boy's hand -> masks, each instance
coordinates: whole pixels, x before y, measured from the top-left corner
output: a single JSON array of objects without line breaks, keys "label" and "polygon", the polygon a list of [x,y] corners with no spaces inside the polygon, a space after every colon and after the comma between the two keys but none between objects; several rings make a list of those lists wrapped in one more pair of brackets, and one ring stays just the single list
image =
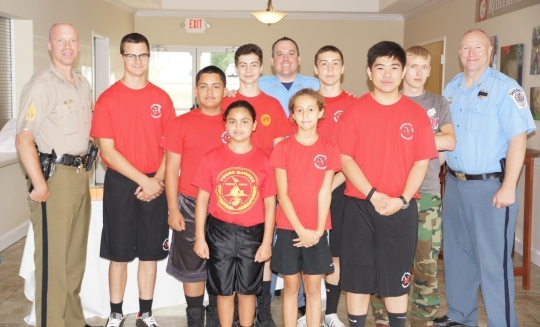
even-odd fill
[{"label": "boy's hand", "polygon": [[206,241],[204,240],[196,240],[194,247],[194,251],[200,258],[205,259],[209,259],[209,249]]},{"label": "boy's hand", "polygon": [[185,222],[184,218],[180,212],[181,211],[170,211],[169,214],[168,219],[168,223],[171,229],[172,229],[179,232],[183,230],[185,230]]},{"label": "boy's hand", "polygon": [[307,248],[312,246],[318,243],[319,239],[316,232],[312,230],[303,229],[302,231],[297,232],[297,233],[299,237],[295,239],[293,239],[294,245],[294,246],[299,247],[305,247]]},{"label": "boy's hand", "polygon": [[[153,177],[148,177],[145,182],[136,189],[135,194],[139,200],[148,202],[158,197],[162,193],[164,189],[164,185],[163,181],[157,178]],[[144,194],[140,193],[144,192]]]},{"label": "boy's hand", "polygon": [[259,248],[256,253],[254,262],[255,261],[260,263],[265,262],[269,260],[271,256],[271,244],[264,244],[263,242]]},{"label": "boy's hand", "polygon": [[233,89],[228,89],[228,93],[227,91],[226,97],[235,98],[237,93],[237,90]]},{"label": "boy's hand", "polygon": [[386,203],[386,206],[379,211],[379,215],[380,214],[384,216],[389,216],[395,213],[403,208],[403,201],[399,198],[391,198],[387,199],[381,199],[382,202]]},{"label": "boy's hand", "polygon": [[391,198],[387,195],[376,191],[372,196],[370,200],[370,201],[373,205],[376,211],[380,214],[381,214],[381,210],[387,206],[387,203],[384,201]]}]

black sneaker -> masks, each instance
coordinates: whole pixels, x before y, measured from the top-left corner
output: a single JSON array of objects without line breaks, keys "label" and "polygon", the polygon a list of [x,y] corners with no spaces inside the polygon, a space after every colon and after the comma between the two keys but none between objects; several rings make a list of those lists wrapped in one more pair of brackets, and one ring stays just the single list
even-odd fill
[{"label": "black sneaker", "polygon": [[198,307],[187,307],[186,310],[186,314],[188,323],[188,327],[204,327],[205,308],[204,306],[200,306]]},{"label": "black sneaker", "polygon": [[208,305],[207,307],[206,305],[206,320],[205,327],[220,327],[219,322],[217,310],[217,308],[214,308]]},{"label": "black sneaker", "polygon": [[271,293],[263,293],[257,297],[257,305],[255,318],[254,325],[256,327],[278,327],[273,320],[271,313]]}]

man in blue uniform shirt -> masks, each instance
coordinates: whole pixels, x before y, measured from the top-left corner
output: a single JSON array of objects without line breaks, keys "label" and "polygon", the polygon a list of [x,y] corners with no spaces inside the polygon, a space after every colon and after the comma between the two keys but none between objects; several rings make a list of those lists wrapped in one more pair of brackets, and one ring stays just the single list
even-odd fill
[{"label": "man in blue uniform shirt", "polygon": [[[456,76],[445,88],[444,95],[450,104],[457,142],[454,150],[445,152],[449,170],[446,179],[443,212],[443,230],[444,262],[448,311],[446,315],[433,321],[435,326],[476,326],[478,322],[478,288],[481,288],[490,327],[503,326],[518,326],[514,305],[514,280],[511,253],[514,235],[518,202],[516,185],[522,168],[526,146],[527,134],[536,129],[523,89],[512,79],[488,66],[492,49],[488,35],[480,30],[470,30],[462,36],[459,52],[464,71]],[[506,157],[506,168],[499,162]]]},{"label": "man in blue uniform shirt", "polygon": [[304,76],[299,73],[300,55],[297,43],[293,40],[287,37],[282,37],[275,42],[272,46],[272,54],[271,61],[276,73],[274,76],[261,76],[258,81],[259,87],[263,92],[277,99],[281,104],[286,114],[289,115],[288,107],[289,99],[298,91],[303,88],[310,88],[316,91],[319,89],[319,81],[317,78]]}]

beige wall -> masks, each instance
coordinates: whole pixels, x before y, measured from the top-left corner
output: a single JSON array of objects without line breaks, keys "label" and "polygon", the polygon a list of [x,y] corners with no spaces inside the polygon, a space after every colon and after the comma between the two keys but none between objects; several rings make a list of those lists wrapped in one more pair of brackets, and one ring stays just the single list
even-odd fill
[{"label": "beige wall", "polygon": [[337,46],[343,53],[346,67],[343,82],[343,87],[359,95],[368,91],[366,71],[366,56],[368,48],[380,40],[389,40],[403,44],[403,21],[357,21],[299,20],[285,19],[277,24],[270,26],[262,24],[253,18],[245,19],[210,18],[206,20],[211,26],[204,34],[186,33],[180,25],[186,17],[135,17],[135,30],[147,36],[151,44],[193,46],[240,46],[247,43],[256,43],[264,50],[264,75],[272,74],[270,60],[272,43],[283,36],[287,36],[295,40],[299,45],[301,57],[301,74],[310,76],[314,74],[313,69],[314,55],[320,47],[330,44]]},{"label": "beige wall", "polygon": [[[490,35],[499,35],[499,47],[520,43],[524,43],[523,68],[523,87],[528,96],[531,87],[540,86],[540,75],[529,75],[529,64],[530,60],[532,31],[533,27],[540,25],[540,5],[533,6],[511,13],[484,21],[479,23],[475,23],[475,9],[476,1],[470,0],[447,0],[441,4],[405,21],[405,47],[444,37],[447,39],[446,48],[445,84],[461,71],[458,55],[458,49],[461,36],[468,30],[474,28],[480,28]],[[535,167],[533,213],[533,262],[540,266],[540,200],[540,167]],[[522,173],[519,186],[521,200],[516,231],[516,237],[522,239],[523,227],[523,199],[524,173]],[[540,150],[540,130],[529,136],[527,147]],[[540,128],[540,121],[536,121],[537,128]],[[520,249],[518,244],[515,249]]]}]

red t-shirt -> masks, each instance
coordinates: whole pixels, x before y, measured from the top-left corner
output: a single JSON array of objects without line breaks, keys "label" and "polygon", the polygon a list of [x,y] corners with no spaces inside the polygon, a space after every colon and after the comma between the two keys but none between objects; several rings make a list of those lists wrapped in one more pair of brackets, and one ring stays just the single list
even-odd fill
[{"label": "red t-shirt", "polygon": [[[318,197],[325,175],[328,170],[332,170],[336,172],[341,170],[341,162],[338,148],[335,144],[320,137],[312,146],[306,146],[299,143],[294,135],[277,144],[272,154],[270,161],[270,166],[286,170],[287,178],[288,195],[292,203],[299,220],[306,229],[316,230],[318,226]],[[280,206],[278,206],[276,218],[276,227],[282,229],[293,230],[293,228]],[[331,229],[330,212],[326,221],[325,230]]]},{"label": "red t-shirt", "polygon": [[[96,138],[105,138],[114,140],[116,149],[139,171],[146,174],[158,171],[161,161],[165,150],[159,145],[167,127],[176,116],[173,104],[168,94],[160,88],[149,82],[144,88],[136,90],[126,86],[120,81],[118,81],[101,94],[95,105],[90,135]],[[112,167],[104,160],[108,167]]]},{"label": "red t-shirt", "polygon": [[203,156],[209,151],[228,142],[229,136],[225,129],[225,125],[221,114],[213,116],[202,114],[199,109],[194,109],[189,112],[179,116],[174,119],[167,130],[161,144],[164,149],[181,155],[180,173],[178,191],[184,195],[191,197],[196,198],[198,189],[192,183],[195,174]]},{"label": "red t-shirt", "polygon": [[[414,163],[421,160],[436,158],[438,154],[436,148],[430,121],[424,109],[406,96],[401,96],[400,100],[391,105],[383,105],[374,100],[371,94],[367,93],[349,106],[340,117],[337,133],[337,140],[340,153],[351,157],[358,165],[371,185],[379,191],[392,197],[397,197],[402,194],[410,171]],[[365,200],[365,195],[360,192],[347,181],[345,195]],[[418,190],[413,197],[418,198]]]},{"label": "red t-shirt", "polygon": [[260,94],[254,97],[247,97],[239,93],[233,98],[227,97],[222,100],[222,105],[223,111],[233,102],[240,100],[248,101],[254,108],[256,112],[257,126],[255,132],[253,132],[251,139],[252,144],[260,148],[270,156],[274,147],[274,138],[283,137],[292,133],[293,133],[293,127],[284,112],[279,101],[261,91]]},{"label": "red t-shirt", "polygon": [[328,140],[334,140],[334,132],[336,128],[339,118],[347,106],[356,100],[355,96],[348,95],[346,92],[342,91],[338,96],[334,97],[323,97],[326,103],[326,107],[324,113],[324,119],[320,119],[317,126],[317,134],[322,137]]},{"label": "red t-shirt", "polygon": [[247,154],[235,154],[227,144],[218,147],[205,154],[201,161],[193,181],[193,185],[209,193],[210,197],[209,213],[216,218],[225,222],[246,227],[253,226],[264,222],[264,199],[276,195],[276,189],[273,169],[269,165],[269,156],[260,149],[254,146]]}]

